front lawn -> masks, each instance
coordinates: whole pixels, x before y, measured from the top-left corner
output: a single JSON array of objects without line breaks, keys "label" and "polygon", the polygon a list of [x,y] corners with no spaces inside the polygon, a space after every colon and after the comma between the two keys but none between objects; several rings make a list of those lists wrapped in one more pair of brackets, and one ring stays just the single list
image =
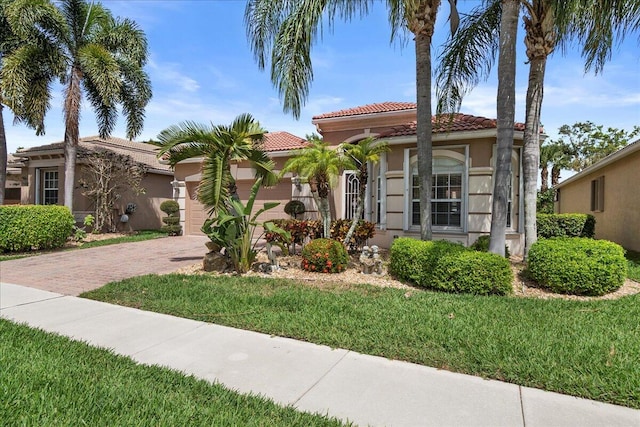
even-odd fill
[{"label": "front lawn", "polygon": [[587,301],[553,300],[507,297],[483,297],[401,289],[382,288],[365,285],[303,285],[281,279],[174,274],[162,276],[150,275],[110,284],[81,296],[108,302],[337,347],[510,382],[640,409],[640,370],[637,365],[640,348],[640,294],[613,300]]},{"label": "front lawn", "polygon": [[291,408],[284,408],[264,398],[238,394],[220,386],[163,368],[139,365],[130,359],[65,338],[0,319],[0,364],[2,371],[0,378],[0,425],[93,426],[117,426],[122,425],[157,426],[161,425],[226,426],[337,426],[343,425],[337,420],[299,412]]}]

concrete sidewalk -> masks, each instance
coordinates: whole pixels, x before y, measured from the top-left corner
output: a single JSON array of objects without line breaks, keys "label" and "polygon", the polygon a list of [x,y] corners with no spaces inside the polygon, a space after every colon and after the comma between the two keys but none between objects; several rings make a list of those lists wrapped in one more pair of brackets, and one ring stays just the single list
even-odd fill
[{"label": "concrete sidewalk", "polygon": [[93,345],[111,348],[117,353],[128,356],[141,363],[163,365],[211,381],[217,381],[232,389],[262,394],[284,405],[291,405],[301,410],[331,415],[362,425],[389,426],[640,426],[640,411],[480,378],[328,347],[108,304],[2,282],[0,286],[0,317],[85,341]]}]

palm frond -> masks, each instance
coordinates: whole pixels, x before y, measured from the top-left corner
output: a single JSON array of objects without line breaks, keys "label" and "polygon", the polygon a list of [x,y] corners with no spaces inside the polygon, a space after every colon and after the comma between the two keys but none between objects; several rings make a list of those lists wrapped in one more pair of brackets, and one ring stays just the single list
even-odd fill
[{"label": "palm frond", "polygon": [[209,209],[209,215],[224,209],[224,204],[229,196],[228,189],[230,177],[225,170],[224,160],[219,156],[214,154],[206,157],[203,163],[202,172],[202,178],[198,190],[198,199],[205,207]]},{"label": "palm frond", "polygon": [[482,80],[487,78],[495,61],[495,55],[498,50],[498,38],[501,8],[499,0],[492,0],[485,6],[477,7],[461,19],[457,32],[445,45],[439,58],[439,65],[436,71],[436,89],[437,105],[436,114],[451,113],[459,111],[465,95]]}]

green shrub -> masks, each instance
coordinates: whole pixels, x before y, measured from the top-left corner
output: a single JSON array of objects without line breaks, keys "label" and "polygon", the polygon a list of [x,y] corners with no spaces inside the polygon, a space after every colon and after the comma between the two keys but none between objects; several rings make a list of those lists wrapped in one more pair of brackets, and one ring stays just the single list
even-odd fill
[{"label": "green shrub", "polygon": [[540,284],[555,292],[568,294],[598,296],[615,291],[622,286],[627,274],[627,264],[622,247],[612,242],[585,238],[558,238],[554,239],[541,239],[530,248],[528,259],[528,274]]},{"label": "green shrub", "polygon": [[[290,233],[294,243],[299,244],[303,244],[305,238],[315,239],[322,235],[322,222],[317,220],[276,219],[271,222]],[[364,220],[360,220],[357,225],[353,235],[352,244],[352,249],[359,249],[371,238],[375,235],[375,224]],[[331,222],[330,228],[331,232],[331,239],[343,242],[347,232],[351,224],[350,220],[339,219]],[[267,233],[264,238],[269,242],[277,242],[279,238],[276,234]]]},{"label": "green shrub", "polygon": [[182,226],[178,223],[180,223],[180,219],[179,214],[180,208],[178,202],[173,200],[166,200],[160,204],[160,210],[166,213],[168,215],[162,219],[164,224],[160,230],[170,236],[179,236],[182,232]]},{"label": "green shrub", "polygon": [[304,203],[299,200],[292,200],[288,202],[287,202],[284,207],[284,212],[293,217],[296,218],[298,214],[302,214],[305,213],[306,209]]},{"label": "green shrub", "polygon": [[572,213],[574,214],[537,214],[537,232],[538,238],[571,237],[582,237],[593,238],[595,234],[595,219],[592,215]]},{"label": "green shrub", "polygon": [[446,255],[469,250],[460,244],[446,241],[423,241],[411,238],[398,238],[393,243],[390,250],[390,258],[389,271],[398,279],[404,281],[408,281],[424,287],[431,287],[432,276],[439,259]]},{"label": "green shrub", "polygon": [[69,209],[63,206],[51,205],[34,205],[30,206],[0,206],[0,251],[4,252],[11,251],[17,252],[22,251],[50,249],[62,247],[73,232],[75,221]]},{"label": "green shrub", "polygon": [[160,206],[160,210],[167,214],[169,216],[175,216],[179,211],[180,210],[178,202],[174,200],[167,200],[163,202],[162,202]]},{"label": "green shrub", "polygon": [[[469,247],[475,251],[484,252],[489,252],[490,235],[482,235]],[[508,258],[510,257],[510,253],[509,249],[507,245],[505,245],[505,257]]]},{"label": "green shrub", "polygon": [[491,253],[472,251],[465,251],[446,255],[439,260],[433,274],[431,288],[448,292],[467,293],[482,295],[494,294],[505,295],[512,293],[513,275],[509,261],[504,257]]},{"label": "green shrub", "polygon": [[346,269],[348,261],[348,254],[342,243],[335,240],[321,238],[310,242],[303,248],[302,255],[302,268],[307,271],[317,272],[332,273],[342,272]]}]

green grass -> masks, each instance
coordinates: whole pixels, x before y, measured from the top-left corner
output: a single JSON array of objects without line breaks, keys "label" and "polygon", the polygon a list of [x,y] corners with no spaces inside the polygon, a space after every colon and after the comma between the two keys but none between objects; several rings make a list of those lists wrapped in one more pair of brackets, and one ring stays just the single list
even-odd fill
[{"label": "green grass", "polygon": [[90,425],[114,426],[121,425],[159,426],[168,425],[237,426],[337,426],[342,424],[337,420],[299,412],[290,407],[285,408],[261,397],[238,394],[220,386],[163,368],[139,365],[130,359],[62,337],[0,319],[0,364],[2,371],[0,378],[0,425],[44,425],[67,426]]},{"label": "green grass", "polygon": [[625,255],[628,261],[628,278],[629,278],[635,281],[640,282],[640,252],[629,250],[628,249]]},{"label": "green grass", "polygon": [[131,235],[123,236],[110,239],[98,240],[84,243],[77,248],[82,249],[104,246],[116,244],[141,241],[154,239],[159,238],[167,237],[167,234],[156,230],[143,230]]},{"label": "green grass", "polygon": [[255,278],[169,275],[162,276],[150,275],[110,284],[81,296],[108,302],[337,347],[421,364],[612,403],[640,408],[640,370],[637,363],[640,350],[640,294],[610,301],[576,301],[474,296],[400,290],[363,285],[320,289],[287,281]]},{"label": "green grass", "polygon": [[117,237],[108,239],[85,242],[78,246],[65,248],[61,248],[57,250],[45,251],[37,251],[13,254],[0,254],[0,262],[45,254],[60,251],[83,249],[110,245],[130,242],[134,242],[154,239],[158,238],[167,237],[167,234],[156,230],[143,230],[131,235]]}]

